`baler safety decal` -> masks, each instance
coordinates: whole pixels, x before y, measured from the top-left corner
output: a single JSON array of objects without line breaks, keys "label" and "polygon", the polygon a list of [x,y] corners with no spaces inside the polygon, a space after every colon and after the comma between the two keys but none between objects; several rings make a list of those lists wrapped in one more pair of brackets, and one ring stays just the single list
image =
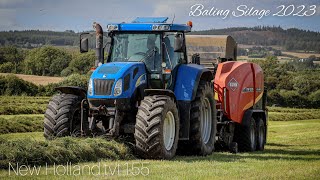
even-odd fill
[{"label": "baler safety decal", "polygon": [[238,82],[233,78],[229,81],[228,85],[232,91],[235,91],[236,90],[238,86]]}]

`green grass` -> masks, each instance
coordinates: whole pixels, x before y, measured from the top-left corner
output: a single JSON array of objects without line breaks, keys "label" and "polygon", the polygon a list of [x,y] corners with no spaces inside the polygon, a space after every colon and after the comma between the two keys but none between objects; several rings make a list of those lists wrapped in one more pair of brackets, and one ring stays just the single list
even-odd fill
[{"label": "green grass", "polygon": [[0,96],[0,115],[6,115],[27,114],[43,114],[45,111],[50,98],[51,97],[43,97],[23,96]]},{"label": "green grass", "polygon": [[316,119],[320,119],[320,109],[304,109],[290,108],[272,107],[268,107],[269,113],[268,112],[269,117],[269,121],[286,121],[301,120]]},{"label": "green grass", "polygon": [[[134,177],[140,179],[243,179],[320,179],[320,109],[304,109],[269,107],[269,116],[268,143],[264,152],[243,153],[233,154],[226,152],[216,152],[207,157],[191,156],[177,156],[172,161],[144,160],[134,159],[127,145],[114,141],[107,141],[103,139],[82,139],[69,137],[48,141],[44,139],[42,130],[43,114],[50,97],[4,96],[0,96],[0,164],[1,168],[7,168],[8,164],[32,165],[43,166],[37,178],[58,179],[64,178],[69,179],[79,178],[79,176],[63,176],[53,175],[56,166],[48,166],[48,175],[45,174],[44,162],[50,164],[55,163],[64,165],[71,161],[73,166],[78,164],[82,167],[99,165],[110,168],[106,172],[101,169],[102,174],[97,178],[121,178]],[[36,177],[29,174],[22,176],[9,175],[7,169],[1,169],[0,174],[0,179],[5,178],[32,179]],[[142,169],[142,165],[150,170],[148,176],[132,175],[132,170],[128,166]],[[86,168],[82,173],[81,179],[96,179]],[[112,171],[118,167],[121,168],[112,175]]]},{"label": "green grass", "polygon": [[23,133],[14,133],[2,134],[0,135],[0,139],[16,140],[17,139],[31,139],[33,140],[44,141],[44,139],[43,132],[27,132]]},{"label": "green grass", "polygon": [[44,115],[42,114],[32,115],[34,114],[30,114],[26,115],[0,115],[0,134],[14,133],[23,132],[32,132],[43,131],[43,123]]},{"label": "green grass", "polygon": [[[8,174],[8,170],[0,170],[0,177],[5,178],[12,177],[20,179],[44,178],[51,179],[72,179],[80,177],[84,179],[107,178],[124,178],[153,179],[319,179],[320,177],[320,119],[316,120],[292,121],[271,121],[269,126],[268,135],[268,143],[264,152],[243,153],[233,154],[226,152],[216,152],[211,155],[206,157],[192,156],[179,156],[169,161],[165,160],[161,161],[157,160],[140,160],[136,159],[130,160],[117,160],[119,161],[104,160],[100,161],[100,176],[93,176],[91,171],[84,169],[81,173],[82,176],[77,176],[67,175],[63,176],[53,175],[56,170],[57,166],[49,166],[47,170],[47,176],[43,165],[38,176],[32,176],[28,174],[25,176],[15,176],[11,170],[11,175]],[[0,138],[6,137],[10,141],[16,141],[24,137],[30,137],[34,138],[41,136],[38,140],[43,141],[41,133],[27,133],[21,136],[0,135]],[[146,177],[140,174],[136,176],[132,175],[132,166],[141,170],[143,164],[144,170],[149,169],[149,173]],[[88,166],[96,166],[94,173],[97,173],[99,162],[79,163],[82,168]],[[113,176],[112,173],[118,166],[120,171],[116,171]],[[60,167],[57,172],[63,173]],[[75,167],[75,163],[70,167]],[[103,167],[108,167],[106,171]],[[131,167],[128,170],[127,166]]]},{"label": "green grass", "polygon": [[109,159],[113,160],[118,159],[128,159],[132,157],[129,148],[125,144],[117,142],[113,140],[108,140],[101,138],[84,138],[64,137],[51,140],[45,140],[41,138],[30,138],[26,137],[14,138],[7,136],[6,138],[2,137],[0,139],[0,168],[8,168],[9,163],[14,165],[18,164],[39,165],[45,165],[62,164],[70,162],[75,163],[93,161],[98,161],[102,159]]}]

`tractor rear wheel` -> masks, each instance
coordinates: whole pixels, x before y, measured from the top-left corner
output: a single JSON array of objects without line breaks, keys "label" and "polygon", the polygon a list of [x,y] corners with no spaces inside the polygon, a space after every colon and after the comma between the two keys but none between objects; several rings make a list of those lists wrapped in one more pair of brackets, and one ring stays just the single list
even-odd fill
[{"label": "tractor rear wheel", "polygon": [[46,139],[51,139],[55,137],[59,137],[66,136],[74,134],[74,135],[78,135],[80,130],[80,122],[81,114],[80,109],[82,98],[79,96],[71,94],[67,94],[61,93],[63,94],[58,94],[52,97],[48,104],[47,109],[44,115],[45,116],[44,123],[44,135]]},{"label": "tractor rear wheel", "polygon": [[263,121],[260,117],[257,124],[257,143],[256,150],[262,151],[264,150],[265,140],[265,126]]},{"label": "tractor rear wheel", "polygon": [[176,152],[178,142],[179,134],[179,119],[177,106],[172,98],[162,95],[154,95],[152,96],[147,96],[142,100],[137,113],[136,118],[135,131],[134,135],[136,144],[136,150],[137,154],[143,158],[162,159],[170,159],[174,157]]},{"label": "tractor rear wheel", "polygon": [[214,150],[215,139],[216,133],[217,120],[216,115],[216,103],[215,103],[212,83],[203,81],[200,81],[195,100],[192,102],[191,106],[190,135],[190,139],[188,143],[191,148],[193,154],[206,155],[211,154]]},{"label": "tractor rear wheel", "polygon": [[245,126],[241,124],[237,124],[236,128],[235,129],[235,134],[234,138],[237,143],[238,143],[238,147],[240,151],[247,151],[251,152],[256,150],[257,141],[256,140],[256,125],[255,120],[252,116],[250,119],[249,125],[247,126]]}]

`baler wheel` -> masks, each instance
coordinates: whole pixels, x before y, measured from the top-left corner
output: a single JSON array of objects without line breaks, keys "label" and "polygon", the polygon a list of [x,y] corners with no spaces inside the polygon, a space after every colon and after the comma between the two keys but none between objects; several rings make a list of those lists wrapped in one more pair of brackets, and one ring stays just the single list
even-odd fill
[{"label": "baler wheel", "polygon": [[256,149],[259,151],[263,151],[264,150],[265,140],[265,126],[263,120],[260,118],[257,124],[257,145]]},{"label": "baler wheel", "polygon": [[178,110],[174,100],[168,96],[160,95],[154,95],[152,96],[147,96],[142,100],[140,105],[136,116],[135,133],[134,133],[136,144],[136,153],[143,158],[160,159],[170,159],[174,157],[176,152],[178,142],[179,134],[179,119]]},{"label": "baler wheel", "polygon": [[256,130],[256,126],[255,119],[251,117],[249,126],[245,126],[241,124],[238,124],[235,129],[235,137],[234,135],[235,140],[238,144],[238,147],[240,151],[244,152],[246,151],[251,152],[256,150],[257,143],[256,139],[257,135]]},{"label": "baler wheel", "polygon": [[44,115],[45,119],[44,120],[44,134],[45,138],[50,139],[57,137],[72,135],[72,133],[79,134],[77,127],[79,128],[80,120],[80,106],[82,99],[82,97],[71,94],[67,94],[61,93],[63,94],[58,94],[52,97],[48,104],[47,109]]},{"label": "baler wheel", "polygon": [[188,143],[191,148],[192,154],[207,155],[211,154],[214,150],[215,139],[216,133],[217,120],[216,113],[216,103],[215,103],[212,83],[204,81],[200,81],[195,100],[192,102],[191,106],[190,135],[190,139]]}]

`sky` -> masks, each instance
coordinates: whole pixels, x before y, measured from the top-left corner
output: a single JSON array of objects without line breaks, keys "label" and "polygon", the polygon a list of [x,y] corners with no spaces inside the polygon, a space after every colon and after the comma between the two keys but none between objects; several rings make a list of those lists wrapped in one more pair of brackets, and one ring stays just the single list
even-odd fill
[{"label": "sky", "polygon": [[[183,24],[191,20],[193,23],[193,30],[199,30],[216,29],[232,27],[251,27],[260,25],[279,26],[286,28],[296,28],[320,32],[320,0],[0,0],[0,31],[17,30],[27,30],[34,29],[59,31],[72,30],[76,32],[80,32],[88,30],[92,30],[92,22],[99,22],[104,28],[109,23],[130,22],[137,17],[169,17],[169,22],[179,23]],[[259,19],[260,16],[249,16],[249,14],[244,15],[242,11],[252,9],[258,11],[258,15],[263,10],[270,10],[270,14]],[[213,9],[223,12],[230,11],[226,17],[217,15],[205,16],[198,14],[203,13],[207,10]],[[295,8],[292,14],[286,17],[282,16],[274,16],[272,15],[281,9],[281,5],[287,8],[286,13],[288,14]],[[306,11],[306,15],[315,14],[307,17],[292,16],[304,7],[302,14]],[[241,17],[236,17],[232,15],[232,11],[235,11],[235,15]],[[201,11],[199,7],[204,7]],[[241,11],[238,11],[239,5]]]}]

